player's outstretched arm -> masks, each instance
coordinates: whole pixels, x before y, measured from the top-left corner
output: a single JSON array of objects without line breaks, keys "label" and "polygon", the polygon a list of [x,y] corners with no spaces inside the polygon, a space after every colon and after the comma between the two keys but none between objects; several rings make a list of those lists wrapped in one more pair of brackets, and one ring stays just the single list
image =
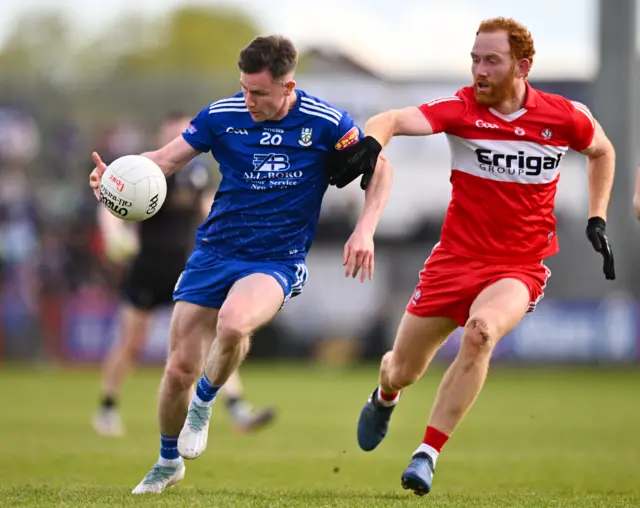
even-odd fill
[{"label": "player's outstretched arm", "polygon": [[388,144],[392,137],[401,135],[410,136],[432,135],[434,131],[430,123],[418,107],[408,107],[406,108],[389,110],[371,117],[366,123],[364,129],[365,136],[371,136],[377,140],[383,148]]},{"label": "player's outstretched arm", "polygon": [[595,122],[595,132],[592,141],[588,147],[580,152],[588,157],[589,199],[589,218],[586,233],[595,250],[601,254],[604,259],[603,272],[608,280],[615,280],[615,274],[613,254],[606,233],[606,225],[607,211],[615,173],[615,149],[598,122]]},{"label": "player's outstretched arm", "polygon": [[147,152],[140,154],[155,162],[162,170],[167,177],[182,168],[200,153],[184,140],[183,136],[178,136],[158,150]]},{"label": "player's outstretched arm", "polygon": [[[140,154],[150,159],[156,163],[167,177],[180,169],[200,153],[192,147],[180,136],[174,139],[161,148],[155,151]],[[92,152],[92,158],[96,166],[90,175],[90,185],[97,199],[101,200],[99,189],[101,178],[107,168],[106,164],[102,160],[97,152]]]},{"label": "player's outstretched arm", "polygon": [[345,276],[351,276],[355,278],[360,271],[362,283],[366,278],[372,279],[374,275],[374,234],[389,196],[393,175],[392,167],[386,158],[381,155],[378,160],[374,173],[366,187],[364,207],[354,231],[345,245],[343,263],[345,267]]},{"label": "player's outstretched arm", "polygon": [[434,134],[434,130],[424,114],[416,106],[407,108],[390,110],[379,114],[369,119],[365,126],[363,139],[357,143],[339,152],[333,164],[335,169],[329,183],[341,189],[362,174],[361,188],[366,189],[374,173],[374,168],[379,155],[382,150],[389,142],[392,137],[400,135],[414,136]]}]

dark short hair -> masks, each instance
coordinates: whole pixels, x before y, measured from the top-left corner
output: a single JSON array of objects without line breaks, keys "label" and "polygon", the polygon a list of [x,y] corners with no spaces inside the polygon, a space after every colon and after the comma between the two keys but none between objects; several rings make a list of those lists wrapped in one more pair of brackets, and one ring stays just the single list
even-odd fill
[{"label": "dark short hair", "polygon": [[291,40],[279,35],[273,35],[269,36],[256,38],[239,53],[238,66],[243,73],[250,74],[256,74],[268,69],[273,77],[273,78],[278,79],[294,71],[297,63],[297,51]]}]

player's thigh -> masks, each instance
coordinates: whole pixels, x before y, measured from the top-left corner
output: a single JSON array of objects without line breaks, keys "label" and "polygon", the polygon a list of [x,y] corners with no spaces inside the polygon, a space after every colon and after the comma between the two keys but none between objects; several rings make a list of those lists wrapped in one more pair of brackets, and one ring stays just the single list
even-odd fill
[{"label": "player's thigh", "polygon": [[403,365],[413,371],[423,372],[434,354],[441,345],[458,327],[457,322],[451,318],[443,317],[421,317],[405,312],[400,323],[393,347],[393,359],[395,364]]},{"label": "player's thigh", "polygon": [[218,333],[228,333],[233,335],[244,336],[249,335],[258,328],[272,319],[281,307],[285,298],[282,286],[273,276],[265,273],[251,273],[239,279],[234,283],[221,308],[218,320]]},{"label": "player's thigh", "polygon": [[469,319],[466,326],[467,329],[476,329],[486,335],[490,341],[494,344],[516,327],[528,311],[531,298],[530,291],[521,279],[507,277],[500,279],[488,286],[478,294],[471,306]]},{"label": "player's thigh", "polygon": [[170,327],[170,361],[177,363],[186,370],[198,369],[204,360],[205,351],[203,345],[214,339],[218,315],[218,310],[183,301],[177,301],[174,307]]}]

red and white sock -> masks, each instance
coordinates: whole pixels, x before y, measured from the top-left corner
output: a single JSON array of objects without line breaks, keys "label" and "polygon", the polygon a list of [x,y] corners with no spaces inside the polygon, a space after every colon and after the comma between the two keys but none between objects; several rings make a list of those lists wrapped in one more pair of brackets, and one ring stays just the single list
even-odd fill
[{"label": "red and white sock", "polygon": [[398,402],[401,392],[401,391],[389,394],[390,393],[385,393],[381,387],[378,387],[377,394],[377,401],[381,406],[385,407],[389,407],[393,406]]},{"label": "red and white sock", "polygon": [[450,436],[429,425],[426,430],[423,442],[416,450],[413,455],[420,453],[426,453],[431,458],[434,469],[435,467],[436,461],[443,447],[448,440]]}]

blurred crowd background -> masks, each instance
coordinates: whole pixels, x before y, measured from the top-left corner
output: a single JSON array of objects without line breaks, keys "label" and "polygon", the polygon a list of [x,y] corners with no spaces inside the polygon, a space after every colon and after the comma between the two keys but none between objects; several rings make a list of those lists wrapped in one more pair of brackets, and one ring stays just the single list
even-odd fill
[{"label": "blurred crowd background", "polygon": [[[154,148],[156,130],[163,116],[176,109],[194,115],[213,100],[238,92],[237,52],[257,34],[280,32],[300,42],[299,87],[349,111],[359,123],[383,109],[415,105],[452,93],[469,82],[468,56],[477,24],[485,17],[510,14],[529,25],[540,48],[531,77],[532,85],[586,103],[598,117],[618,149],[617,179],[608,222],[619,275],[615,283],[604,281],[600,259],[585,238],[588,193],[585,159],[572,153],[572,166],[562,175],[557,200],[558,231],[562,252],[547,262],[553,272],[542,304],[497,350],[497,358],[514,361],[634,362],[640,358],[638,228],[632,215],[631,201],[637,158],[638,81],[635,1],[572,0],[563,5],[518,6],[495,0],[480,8],[469,2],[406,2],[399,22],[412,19],[413,40],[385,31],[390,42],[401,38],[407,50],[396,49],[397,62],[377,44],[364,45],[361,38],[350,43],[344,32],[350,25],[360,37],[374,9],[389,9],[381,2],[355,2],[343,10],[334,2],[304,6],[289,2],[168,2],[161,14],[154,8],[118,11],[120,2],[102,2],[85,32],[78,28],[91,14],[93,0],[82,3],[84,18],[71,14],[80,3],[3,0],[0,13],[0,361],[99,362],[115,335],[122,260],[108,258],[97,223],[98,204],[88,186],[92,151],[97,150],[105,161]],[[393,191],[376,238],[376,279],[363,283],[343,277],[342,249],[360,213],[363,196],[357,185],[327,193],[316,240],[308,260],[309,281],[301,297],[294,299],[254,340],[253,357],[298,358],[342,363],[377,358],[391,343],[399,319],[417,281],[417,274],[438,236],[450,194],[448,146],[443,136],[394,140],[387,154],[396,169]],[[163,362],[171,308],[158,311],[152,336],[142,356],[145,362]],[[306,39],[301,29],[290,35],[285,28],[299,24],[317,9],[317,26]],[[441,350],[440,357],[455,354],[455,339]],[[214,179],[219,178],[214,159],[206,157]],[[586,43],[579,54],[580,42],[569,40],[577,32]],[[340,21],[327,26],[326,9]],[[459,53],[454,62],[443,48],[449,47]],[[423,52],[435,56],[427,62],[420,59]],[[272,20],[283,19],[282,28]]]}]

